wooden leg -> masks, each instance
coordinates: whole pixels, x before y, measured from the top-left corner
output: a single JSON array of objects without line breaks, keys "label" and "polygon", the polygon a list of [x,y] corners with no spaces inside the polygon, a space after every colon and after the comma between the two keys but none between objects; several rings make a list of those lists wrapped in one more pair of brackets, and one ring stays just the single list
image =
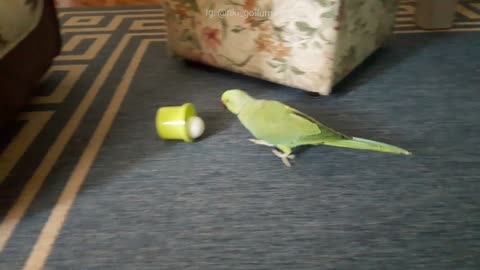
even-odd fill
[{"label": "wooden leg", "polygon": [[455,14],[458,0],[418,0],[416,6],[417,4],[416,13],[416,24],[420,27],[426,29],[433,29],[450,28],[452,25],[455,18]]}]

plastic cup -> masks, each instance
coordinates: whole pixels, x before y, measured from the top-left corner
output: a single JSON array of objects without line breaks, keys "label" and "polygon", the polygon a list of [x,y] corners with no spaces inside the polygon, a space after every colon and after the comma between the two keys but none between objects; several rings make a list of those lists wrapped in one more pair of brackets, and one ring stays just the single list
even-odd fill
[{"label": "plastic cup", "polygon": [[203,134],[205,127],[203,120],[199,117],[197,115],[194,105],[190,103],[186,103],[181,106],[174,106],[162,107],[157,110],[156,119],[156,127],[158,135],[163,139],[168,140],[182,140],[186,142],[192,142]]}]

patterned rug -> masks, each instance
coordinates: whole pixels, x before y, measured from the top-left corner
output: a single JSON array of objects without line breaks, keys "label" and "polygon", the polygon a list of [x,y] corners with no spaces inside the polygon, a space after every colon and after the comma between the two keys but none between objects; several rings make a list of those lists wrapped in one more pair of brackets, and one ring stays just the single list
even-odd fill
[{"label": "patterned rug", "polygon": [[[398,15],[395,40],[370,58],[335,90],[332,97],[313,98],[300,91],[255,79],[169,58],[165,49],[165,25],[162,7],[63,9],[59,11],[64,42],[63,49],[41,86],[42,92],[25,111],[0,137],[0,269],[355,269],[480,269],[480,156],[480,113],[480,1],[464,1],[458,8],[457,21],[451,30],[425,31],[416,28],[413,21],[414,6],[412,1],[402,1]],[[413,156],[405,157],[328,147],[301,149],[293,168],[288,170],[267,148],[248,143],[250,136],[233,116],[219,108],[219,95],[228,88],[245,88],[255,96],[283,101],[308,113],[330,126],[351,135],[389,142],[413,151]],[[207,124],[205,137],[196,143],[164,142],[156,136],[154,124],[155,111],[161,106],[181,104],[192,101]]]}]

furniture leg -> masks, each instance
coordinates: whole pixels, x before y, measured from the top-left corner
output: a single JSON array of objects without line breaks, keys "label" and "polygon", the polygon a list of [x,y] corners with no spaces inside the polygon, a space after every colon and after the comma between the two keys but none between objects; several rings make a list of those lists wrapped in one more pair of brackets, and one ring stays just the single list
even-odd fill
[{"label": "furniture leg", "polygon": [[452,25],[455,18],[456,8],[459,0],[418,0],[416,6],[417,4],[416,13],[416,24],[420,27],[424,29],[433,29],[450,28]]}]

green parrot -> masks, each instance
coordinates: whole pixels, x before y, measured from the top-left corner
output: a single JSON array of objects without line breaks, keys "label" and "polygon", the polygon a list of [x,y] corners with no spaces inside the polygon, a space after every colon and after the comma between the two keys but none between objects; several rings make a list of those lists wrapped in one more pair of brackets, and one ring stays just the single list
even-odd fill
[{"label": "green parrot", "polygon": [[410,155],[409,151],[403,149],[392,145],[365,139],[353,137],[340,133],[322,124],[313,118],[289,106],[277,101],[256,99],[252,97],[244,91],[236,89],[232,89],[224,92],[221,98],[222,105],[232,113],[236,115],[245,128],[256,138],[248,140],[254,143],[276,148],[272,152],[282,160],[285,165],[291,167],[289,160],[293,160],[295,156],[291,154],[293,148],[304,145],[324,145],[382,152],[397,154]]}]

